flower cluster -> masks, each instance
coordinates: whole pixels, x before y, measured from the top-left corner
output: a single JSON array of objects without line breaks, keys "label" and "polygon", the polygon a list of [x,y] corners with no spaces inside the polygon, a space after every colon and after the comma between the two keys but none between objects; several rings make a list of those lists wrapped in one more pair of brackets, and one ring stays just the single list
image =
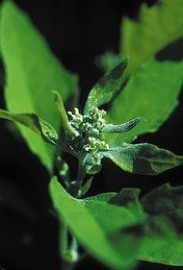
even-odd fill
[{"label": "flower cluster", "polygon": [[72,127],[76,132],[76,136],[74,139],[75,145],[75,147],[73,143],[73,148],[77,149],[78,143],[75,143],[79,141],[79,145],[82,147],[78,150],[84,150],[87,152],[97,152],[98,150],[102,150],[109,149],[109,146],[105,141],[101,140],[101,135],[102,131],[106,124],[104,117],[107,113],[103,110],[99,110],[98,108],[94,108],[94,109],[90,111],[88,115],[83,115],[80,113],[78,108],[74,108],[74,113],[69,111],[68,114],[70,117],[70,121],[69,121]]},{"label": "flower cluster", "polygon": [[102,166],[101,162],[104,157],[108,157],[114,152],[119,152],[124,147],[124,143],[118,150],[119,147],[115,148],[111,148],[102,138],[103,133],[123,133],[128,131],[134,128],[138,124],[141,119],[139,117],[122,124],[116,125],[106,123],[105,118],[106,112],[97,108],[91,109],[85,116],[80,113],[78,108],[74,108],[74,112],[68,112],[69,118],[69,124],[73,131],[73,135],[70,136],[66,144],[68,149],[70,153],[77,157],[85,170],[86,174],[93,174],[98,173]]}]

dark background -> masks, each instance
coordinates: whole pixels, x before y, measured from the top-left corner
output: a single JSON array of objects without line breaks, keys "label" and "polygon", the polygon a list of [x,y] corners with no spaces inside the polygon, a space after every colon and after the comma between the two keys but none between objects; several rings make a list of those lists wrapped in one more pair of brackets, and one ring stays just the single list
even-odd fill
[{"label": "dark background", "polygon": [[[49,179],[46,171],[40,164],[36,157],[32,155],[22,141],[15,138],[9,130],[6,123],[1,120],[0,125],[0,264],[6,270],[28,270],[32,269],[57,270],[61,269],[59,263],[58,240],[58,222],[52,211],[52,207],[47,188]],[[139,6],[142,1],[138,0],[124,1],[97,0],[89,1],[79,0],[55,1],[17,0],[16,2],[23,10],[27,12],[36,26],[47,39],[52,50],[68,69],[79,74],[81,90],[81,103],[82,105],[90,88],[103,73],[94,64],[94,58],[109,49],[117,52],[119,41],[119,29],[122,15],[126,15],[137,19]],[[173,185],[182,184],[182,177],[183,169],[179,168],[169,171],[160,176],[153,177],[133,175],[123,172],[110,162],[105,162],[103,170],[95,179],[90,195],[108,191],[118,191],[124,186],[141,188],[143,194],[168,181]],[[183,109],[181,97],[181,104],[171,116],[168,122],[163,125],[157,133],[141,137],[138,141],[146,141],[171,150],[179,154],[183,153],[183,145],[182,141],[183,135],[182,123]],[[86,257],[76,268],[80,270],[87,269],[107,269],[90,257]],[[176,269],[176,267],[169,267],[156,264],[141,263],[138,269]],[[0,79],[2,89],[4,79],[3,66],[1,66]],[[3,94],[0,90],[0,107],[4,107]],[[143,1],[151,5],[156,1]]]}]

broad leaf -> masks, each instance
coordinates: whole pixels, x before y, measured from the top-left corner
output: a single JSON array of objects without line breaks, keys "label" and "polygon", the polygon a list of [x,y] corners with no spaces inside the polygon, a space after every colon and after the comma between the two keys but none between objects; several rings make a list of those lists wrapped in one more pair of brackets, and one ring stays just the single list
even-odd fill
[{"label": "broad leaf", "polygon": [[[136,225],[134,224],[137,230],[133,232],[137,234],[138,237],[142,235],[142,226],[138,227],[146,220],[146,215],[145,215],[142,207],[139,201],[139,196],[140,190],[136,189],[124,188],[118,193],[107,193],[101,194],[84,199],[84,201],[87,207],[89,206],[88,210],[93,214],[102,225],[105,228],[110,231],[114,230],[115,226],[120,226],[119,219],[120,221],[120,217],[117,217],[117,210],[115,211],[116,207],[110,207],[113,206],[119,206],[121,207],[117,209],[125,209],[128,213],[128,210],[138,221]],[[99,201],[102,202],[108,202],[107,206],[104,204],[97,208],[97,204],[94,203]],[[109,214],[106,210],[106,208],[111,209],[111,211]],[[128,217],[127,220],[122,221],[124,225],[126,221],[129,222]],[[127,194],[129,195],[130,193],[130,199],[129,201],[129,197],[127,201]],[[125,215],[122,217],[125,219]],[[126,233],[128,229],[129,228],[127,228]]]},{"label": "broad leaf", "polygon": [[139,247],[140,237],[136,234],[126,230],[129,228],[134,228],[134,226],[138,226],[144,222],[144,215],[142,214],[132,212],[127,208],[108,204],[105,200],[106,196],[105,196],[98,200],[94,197],[93,199],[79,200],[73,198],[65,191],[54,177],[51,182],[50,189],[51,195],[59,216],[61,222],[65,222],[68,226],[74,235],[88,252],[102,262],[115,269],[128,269],[134,265]]},{"label": "broad leaf", "polygon": [[6,119],[22,125],[30,129],[42,137],[45,141],[54,145],[57,144],[58,139],[58,135],[55,129],[48,123],[42,119],[40,118],[35,114],[34,113],[30,114],[20,113],[22,114],[14,114],[4,110],[0,109],[0,118]]},{"label": "broad leaf", "polygon": [[108,202],[111,201],[112,198],[118,194],[115,192],[105,192],[107,193],[103,193],[96,195],[88,197],[87,196],[84,200],[88,202],[89,201],[91,200],[94,201]]},{"label": "broad leaf", "polygon": [[125,144],[120,147],[117,147],[109,150],[103,151],[102,155],[109,158],[113,161],[121,168],[125,171],[133,173],[151,175],[156,175],[175,167],[183,164],[183,156],[178,156],[171,152],[165,149],[161,149],[154,145],[145,143],[140,144]]},{"label": "broad leaf", "polygon": [[115,204],[128,208],[132,211],[138,212],[138,206],[142,207],[143,206],[144,209],[147,214],[147,219],[144,228],[142,236],[142,242],[139,248],[138,258],[149,262],[165,264],[175,266],[183,266],[183,187],[172,187],[168,184],[164,184],[163,186],[159,187],[148,194],[141,200],[142,206],[139,200],[139,190],[128,188],[122,189],[120,193],[116,194],[109,202]]},{"label": "broad leaf", "polygon": [[124,73],[126,69],[128,64],[128,60],[126,59],[119,64],[111,70],[104,75],[91,90],[88,96],[85,106],[84,110],[85,114],[88,114],[90,110],[96,107],[99,107],[108,103],[109,103],[116,93],[120,91],[126,79],[126,77]]},{"label": "broad leaf", "polygon": [[142,203],[146,212],[149,214],[149,220],[146,226],[146,236],[143,241],[143,243],[139,251],[139,258],[143,260],[170,265],[179,266],[183,266],[183,187],[171,187],[168,183],[150,192],[142,199]]},{"label": "broad leaf", "polygon": [[[5,91],[6,103],[9,110],[15,113],[20,113],[24,112],[31,113],[35,113],[50,123],[59,131],[60,121],[60,117],[53,100],[52,90],[55,89],[60,92],[64,101],[65,101],[72,97],[72,100],[76,100],[77,92],[77,81],[76,77],[69,73],[64,68],[57,60],[50,51],[47,44],[28,19],[11,1],[6,1],[2,4],[1,11],[0,51],[1,51],[6,73],[6,87]],[[23,128],[19,127],[19,128],[30,148],[40,159],[45,166],[51,171],[54,152],[53,148],[43,142],[38,136]]]},{"label": "broad leaf", "polygon": [[141,204],[139,200],[140,190],[141,189],[131,188],[122,188],[120,192],[116,194],[110,199],[110,203],[116,205],[125,207],[129,209],[135,213],[139,213],[141,216],[143,213],[143,212]]},{"label": "broad leaf", "polygon": [[148,132],[155,132],[169,116],[178,104],[178,96],[182,85],[183,71],[183,67],[182,63],[168,62],[170,61],[159,62],[155,59],[151,59],[137,69],[129,80],[126,86],[120,94],[114,100],[108,113],[108,123],[120,124],[136,117],[141,117],[147,120],[146,121],[142,121],[133,129],[125,134],[105,135],[105,140],[110,144],[114,146],[124,142],[131,142],[135,137]]},{"label": "broad leaf", "polygon": [[183,18],[182,14],[183,4],[182,0],[160,0],[158,3],[151,7],[147,7],[147,5],[143,4],[140,9],[140,12],[138,21],[134,21],[128,18],[124,18],[122,22],[121,29],[121,37],[120,48],[121,52],[125,55],[129,55],[131,62],[128,71],[130,72],[140,64],[150,57],[154,55],[169,44],[175,41],[183,36]]}]

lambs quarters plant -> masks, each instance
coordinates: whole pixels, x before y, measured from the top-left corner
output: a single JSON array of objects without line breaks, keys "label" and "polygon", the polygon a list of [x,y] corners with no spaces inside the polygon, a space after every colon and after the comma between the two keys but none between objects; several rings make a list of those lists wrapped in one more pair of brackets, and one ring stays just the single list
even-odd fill
[{"label": "lambs quarters plant", "polygon": [[[115,55],[108,53],[101,57],[100,63],[106,71],[104,75],[91,90],[86,101],[83,111],[79,108],[78,98],[79,94],[77,77],[66,70],[51,53],[46,43],[25,15],[10,1],[4,1],[1,6],[0,27],[0,51],[6,74],[5,98],[7,109],[0,109],[0,117],[14,122],[27,143],[30,149],[47,169],[50,175],[50,194],[60,222],[60,238],[59,242],[61,259],[69,264],[73,265],[79,261],[83,254],[87,252],[106,265],[114,269],[133,269],[140,260],[171,265],[183,266],[183,235],[180,229],[183,224],[183,187],[172,187],[168,184],[163,185],[141,198],[139,189],[124,188],[118,193],[113,192],[100,194],[92,197],[85,197],[96,174],[102,169],[103,159],[108,158],[123,170],[132,173],[148,175],[157,175],[167,170],[183,164],[183,156],[177,155],[166,149],[147,143],[135,143],[135,139],[142,134],[156,131],[176,108],[182,84],[183,65],[181,61],[159,61],[154,55],[169,44],[183,36],[183,23],[182,16],[177,16],[181,12],[182,0],[165,0],[150,8],[142,6],[140,13],[140,22],[134,22],[126,18],[122,23],[122,40],[119,55]],[[65,153],[74,157],[78,162],[78,168],[76,176],[71,179],[72,166],[68,165],[64,159]],[[162,26],[172,21],[171,26],[164,33],[156,23],[160,17]],[[149,36],[150,27],[156,28],[155,35]],[[72,241],[68,240],[68,234],[72,235]],[[123,57],[128,53],[130,59]],[[104,104],[109,108],[106,112]],[[84,251],[78,248],[80,244]]]}]

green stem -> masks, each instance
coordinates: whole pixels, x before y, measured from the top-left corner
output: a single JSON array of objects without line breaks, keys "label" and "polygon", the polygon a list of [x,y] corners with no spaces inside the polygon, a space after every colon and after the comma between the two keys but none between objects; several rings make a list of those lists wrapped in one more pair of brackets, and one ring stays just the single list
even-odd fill
[{"label": "green stem", "polygon": [[[78,242],[74,236],[72,234],[71,238],[72,237],[71,243],[69,246],[68,239],[68,232],[69,234],[68,227],[67,228],[66,224],[63,224],[61,235],[61,243],[62,255],[64,259],[63,265],[63,269],[65,270],[69,270],[72,269],[73,265],[79,260],[80,256],[79,252],[78,251]],[[68,181],[68,177],[67,180],[68,187],[67,185],[67,191],[73,196],[77,198],[79,198],[80,197],[81,189],[82,184],[86,175],[86,172],[84,167],[82,163],[82,159],[79,159],[78,171],[77,176],[77,180],[75,181]]]},{"label": "green stem", "polygon": [[80,159],[79,161],[78,169],[77,180],[77,190],[78,188],[77,194],[77,198],[79,198],[81,194],[80,195],[81,191],[81,187],[83,182],[86,175],[86,172],[84,167]]},{"label": "green stem", "polygon": [[72,244],[71,242],[70,250],[73,260],[74,263],[78,261],[79,259],[78,244],[78,242],[74,236],[72,236]]},{"label": "green stem", "polygon": [[[65,262],[64,261],[65,268],[64,266],[64,270],[69,267],[68,266],[69,265],[71,265],[77,262],[79,258],[78,248],[78,244],[77,241],[73,235],[72,238],[71,243],[69,246],[68,239],[68,232],[69,234],[68,228],[65,223],[64,225],[63,223],[61,233],[61,250],[62,256]],[[67,267],[66,266],[67,265]]]},{"label": "green stem", "polygon": [[67,253],[68,249],[68,231],[67,226],[64,222],[62,225],[61,232],[61,249],[62,255],[64,258]]},{"label": "green stem", "polygon": [[[61,238],[61,242],[62,254],[65,261],[64,264],[64,270],[67,269],[71,269],[73,264],[77,262],[79,259],[80,255],[78,251],[78,243],[75,237],[72,234],[72,238],[70,246],[68,244],[68,229],[66,225],[64,223],[63,225]],[[68,186],[68,191],[69,191],[71,187],[72,189],[71,184],[76,183],[76,188],[75,197],[79,197],[80,193],[80,189],[83,181],[86,174],[84,168],[80,162],[79,162],[77,179],[76,181],[70,182],[70,186]]]}]

